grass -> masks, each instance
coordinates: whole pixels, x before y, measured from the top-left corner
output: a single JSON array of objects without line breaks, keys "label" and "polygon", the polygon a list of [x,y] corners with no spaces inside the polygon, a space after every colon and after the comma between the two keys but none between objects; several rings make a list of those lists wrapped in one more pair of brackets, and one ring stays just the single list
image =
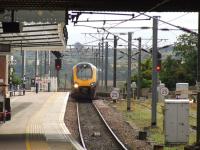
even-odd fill
[{"label": "grass", "polygon": [[190,115],[194,117],[190,117],[189,122],[191,123],[189,124],[195,126],[196,124],[196,113],[197,107],[196,103],[190,103]]},{"label": "grass", "polygon": [[[116,108],[118,112],[119,111],[122,112],[128,122],[132,125],[136,125],[140,130],[144,130],[144,128],[148,129],[148,133],[149,133],[148,139],[157,143],[158,144],[163,144],[164,146],[165,138],[164,140],[163,121],[163,116],[162,109],[164,105],[163,102],[161,102],[157,103],[157,127],[155,128],[151,128],[151,104],[150,100],[145,100],[147,101],[138,102],[140,101],[131,101],[131,111],[129,112],[126,111],[127,106],[127,102],[125,101],[119,101],[116,103],[112,103],[111,101],[110,105]],[[164,149],[167,150],[182,150],[184,149],[184,145],[180,145],[176,146],[170,147],[165,146]],[[193,144],[195,142],[196,138],[196,133],[194,132],[190,132],[189,139],[189,144]],[[190,113],[194,114],[196,113],[196,109],[195,104],[190,104]],[[190,117],[189,124],[192,125],[196,125],[196,119]]]}]

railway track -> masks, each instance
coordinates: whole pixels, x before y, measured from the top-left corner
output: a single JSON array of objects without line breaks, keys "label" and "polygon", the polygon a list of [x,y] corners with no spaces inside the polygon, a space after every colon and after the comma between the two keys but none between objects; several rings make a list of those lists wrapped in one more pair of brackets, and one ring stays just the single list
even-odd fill
[{"label": "railway track", "polygon": [[79,128],[80,137],[82,145],[85,149],[90,150],[98,149],[99,150],[107,150],[105,149],[114,150],[128,150],[114,133],[106,122],[105,120],[96,106],[92,103],[83,102],[79,102],[78,104],[77,102],[77,112]]}]

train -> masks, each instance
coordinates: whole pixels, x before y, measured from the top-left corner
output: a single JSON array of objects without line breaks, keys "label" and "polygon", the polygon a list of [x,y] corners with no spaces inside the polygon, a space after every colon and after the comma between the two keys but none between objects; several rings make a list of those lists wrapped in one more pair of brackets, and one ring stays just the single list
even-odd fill
[{"label": "train", "polygon": [[98,79],[97,74],[98,76],[98,70],[96,66],[90,63],[86,62],[81,62],[73,66],[72,70],[71,87],[71,97],[76,99],[85,98],[92,100],[95,99],[96,95],[96,91],[98,86]]}]

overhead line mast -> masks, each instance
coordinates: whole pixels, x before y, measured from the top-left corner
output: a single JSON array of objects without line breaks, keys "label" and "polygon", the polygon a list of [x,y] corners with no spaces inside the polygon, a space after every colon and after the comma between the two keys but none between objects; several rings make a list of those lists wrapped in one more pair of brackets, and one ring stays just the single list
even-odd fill
[{"label": "overhead line mast", "polygon": [[139,13],[142,15],[149,17],[153,19],[157,19],[159,21],[169,25],[177,28],[185,32],[190,33],[196,35],[197,35],[199,34],[187,28],[176,25],[169,23],[165,21],[159,19],[153,16],[148,15],[144,13]]}]

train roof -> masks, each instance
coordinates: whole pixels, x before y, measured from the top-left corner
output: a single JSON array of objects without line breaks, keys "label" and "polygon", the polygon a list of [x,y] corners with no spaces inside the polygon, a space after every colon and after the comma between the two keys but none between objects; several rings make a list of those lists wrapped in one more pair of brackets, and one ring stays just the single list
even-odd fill
[{"label": "train roof", "polygon": [[87,62],[81,62],[77,63],[77,64],[73,66],[73,68],[81,64],[87,64],[95,68],[97,67],[91,63]]}]

